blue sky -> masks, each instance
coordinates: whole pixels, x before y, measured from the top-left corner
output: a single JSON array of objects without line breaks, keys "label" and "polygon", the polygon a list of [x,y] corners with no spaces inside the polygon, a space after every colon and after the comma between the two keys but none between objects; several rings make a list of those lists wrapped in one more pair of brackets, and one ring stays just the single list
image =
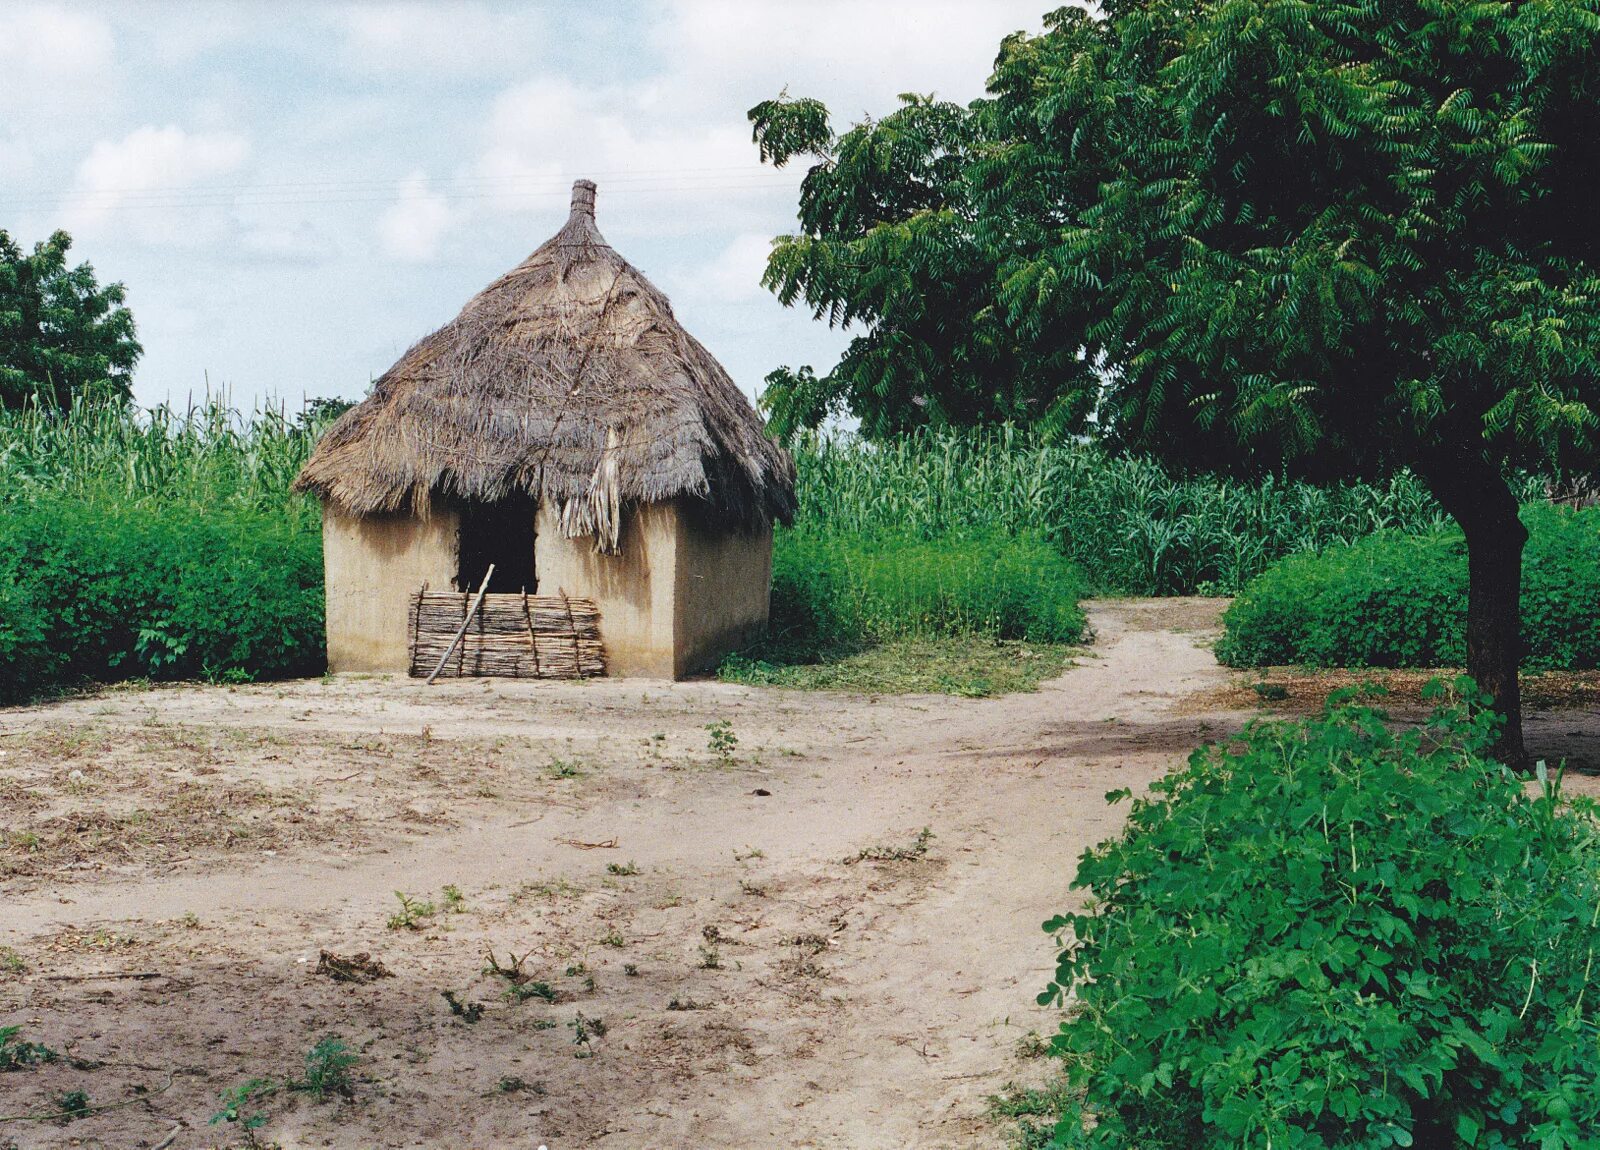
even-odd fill
[{"label": "blue sky", "polygon": [[146,350],[134,387],[144,404],[224,389],[245,408],[275,396],[295,407],[306,394],[356,397],[413,342],[450,318],[473,293],[523,258],[563,222],[571,180],[586,175],[599,183],[598,222],[609,240],[669,294],[680,317],[751,393],[777,364],[831,366],[847,337],[775,301],[758,287],[769,238],[792,229],[800,170],[762,168],[750,143],[746,109],[783,88],[827,101],[839,126],[892,109],[897,93],[917,90],[964,102],[978,96],[1002,36],[1039,27],[1046,0],[808,0],[661,0],[655,3],[169,3],[35,4],[4,0],[0,23],[0,226],[27,245],[64,226],[104,280],[124,281]]}]

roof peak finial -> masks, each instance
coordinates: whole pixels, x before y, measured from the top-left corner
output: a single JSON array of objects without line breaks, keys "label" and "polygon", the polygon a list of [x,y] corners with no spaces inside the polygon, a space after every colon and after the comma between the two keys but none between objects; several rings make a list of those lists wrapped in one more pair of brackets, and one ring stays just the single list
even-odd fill
[{"label": "roof peak finial", "polygon": [[571,214],[575,216],[582,214],[593,218],[595,214],[596,185],[593,181],[586,179],[579,179],[573,183],[571,202]]}]

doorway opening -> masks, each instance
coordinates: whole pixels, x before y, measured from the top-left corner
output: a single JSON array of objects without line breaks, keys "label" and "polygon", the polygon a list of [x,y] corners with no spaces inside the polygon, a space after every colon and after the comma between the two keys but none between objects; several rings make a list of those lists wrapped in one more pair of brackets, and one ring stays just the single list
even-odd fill
[{"label": "doorway opening", "polygon": [[502,593],[534,593],[536,589],[535,556],[535,502],[530,496],[515,496],[489,503],[465,503],[460,508],[457,589],[474,591],[479,587],[490,564],[495,567],[489,590]]}]

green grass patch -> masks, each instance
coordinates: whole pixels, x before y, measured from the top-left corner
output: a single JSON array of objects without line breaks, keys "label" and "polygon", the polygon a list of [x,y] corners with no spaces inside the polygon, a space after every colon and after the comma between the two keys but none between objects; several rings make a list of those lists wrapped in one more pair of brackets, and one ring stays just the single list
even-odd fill
[{"label": "green grass patch", "polygon": [[1071,647],[1085,636],[1085,619],[1079,604],[1083,586],[1075,568],[1047,543],[1032,537],[973,534],[928,540],[897,534],[823,536],[799,530],[779,532],[775,542],[771,625],[765,641],[724,661],[719,674],[730,681],[789,687],[887,693],[927,692],[978,696],[1028,689],[1063,670]]},{"label": "green grass patch", "polygon": [[996,640],[980,635],[896,639],[831,661],[778,664],[735,654],[724,662],[718,673],[722,680],[752,685],[815,690],[838,690],[869,694],[923,693],[983,697],[1035,690],[1040,682],[1058,676],[1071,665],[1071,657],[1078,648],[1064,644],[1032,644],[1020,641]]}]

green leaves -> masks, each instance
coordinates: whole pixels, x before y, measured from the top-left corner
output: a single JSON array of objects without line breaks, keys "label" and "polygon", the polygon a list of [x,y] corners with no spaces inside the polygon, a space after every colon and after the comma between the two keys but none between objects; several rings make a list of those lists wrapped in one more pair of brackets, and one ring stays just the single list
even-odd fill
[{"label": "green leaves", "polygon": [[1317,722],[1253,725],[1225,746],[1204,748],[1132,806],[1125,834],[1084,854],[1075,883],[1092,899],[1091,909],[1046,923],[1069,938],[1042,1004],[1072,995],[1074,1006],[1053,1042],[1077,1095],[1061,1118],[1056,1145],[1083,1148],[1377,1147],[1446,1144],[1450,1135],[1477,1147],[1600,1147],[1600,1097],[1579,1087],[1600,1073],[1590,980],[1600,891],[1600,836],[1592,804],[1563,799],[1554,785],[1535,795],[1486,757],[1496,721],[1473,701],[1446,706],[1424,730],[1392,731],[1377,712],[1338,703]]},{"label": "green leaves", "polygon": [[72,239],[60,230],[26,254],[6,232],[0,229],[0,408],[18,407],[31,400],[52,408],[68,406],[74,396],[127,399],[133,368],[142,352],[121,284],[99,285],[89,263],[70,268],[66,259]]}]

